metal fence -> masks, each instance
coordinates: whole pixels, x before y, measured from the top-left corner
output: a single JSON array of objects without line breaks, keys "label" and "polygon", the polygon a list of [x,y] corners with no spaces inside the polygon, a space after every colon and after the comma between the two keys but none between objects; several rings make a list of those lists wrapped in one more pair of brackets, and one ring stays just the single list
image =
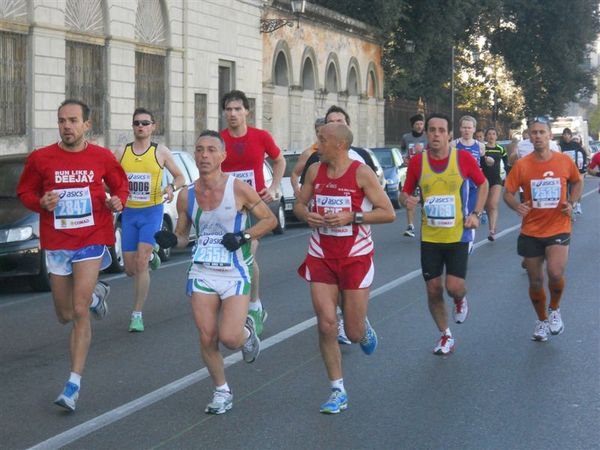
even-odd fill
[{"label": "metal fence", "polygon": [[87,104],[91,110],[91,135],[100,135],[104,134],[105,116],[105,85],[103,77],[104,63],[104,47],[72,41],[66,41],[66,68],[65,89],[66,97],[78,99]]},{"label": "metal fence", "polygon": [[25,135],[26,129],[27,82],[26,78],[27,70],[27,36],[22,34],[0,31],[0,136],[18,136]]}]

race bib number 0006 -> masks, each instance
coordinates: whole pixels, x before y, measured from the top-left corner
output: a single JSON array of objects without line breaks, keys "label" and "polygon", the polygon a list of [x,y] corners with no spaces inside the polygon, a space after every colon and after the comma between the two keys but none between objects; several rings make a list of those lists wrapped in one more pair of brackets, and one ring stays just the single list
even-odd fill
[{"label": "race bib number 0006", "polygon": [[151,173],[138,173],[128,172],[127,175],[128,179],[129,191],[129,200],[148,202],[146,201],[150,201],[151,179]]}]

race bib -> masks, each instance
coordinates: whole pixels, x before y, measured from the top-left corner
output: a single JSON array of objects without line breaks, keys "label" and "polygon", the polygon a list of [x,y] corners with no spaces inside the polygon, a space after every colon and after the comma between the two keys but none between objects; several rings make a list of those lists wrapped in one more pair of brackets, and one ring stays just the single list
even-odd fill
[{"label": "race bib", "polygon": [[222,270],[230,270],[232,266],[233,253],[227,250],[222,244],[222,236],[218,235],[204,235],[200,237],[199,236],[194,254],[194,262],[205,266]]},{"label": "race bib", "polygon": [[129,191],[129,195],[128,199],[130,200],[147,202],[150,201],[151,197],[150,193],[151,189],[151,173],[140,173],[128,172],[127,175],[128,179]]},{"label": "race bib", "polygon": [[81,188],[73,188],[57,190],[59,197],[59,201],[54,212],[54,225],[55,229],[75,229],[94,225],[94,221],[90,191],[88,186]]},{"label": "race bib", "polygon": [[[322,216],[328,214],[332,214],[344,211],[352,212],[351,197],[349,196],[338,196],[316,195],[315,198],[315,206],[316,212]],[[323,227],[319,228],[320,234],[324,235],[341,237],[342,236],[352,236],[352,224],[338,227]]]},{"label": "race bib", "polygon": [[456,222],[456,212],[455,197],[451,195],[438,195],[436,196],[431,196],[426,198],[424,202],[424,210],[427,220],[427,224],[432,227],[442,227],[447,228],[454,227]]},{"label": "race bib", "polygon": [[559,178],[544,178],[546,179],[531,180],[531,186],[532,208],[549,209],[558,207],[561,196],[561,184]]},{"label": "race bib", "polygon": [[249,184],[252,188],[256,189],[255,177],[254,172],[253,170],[243,170],[245,171],[240,171],[228,172],[228,173],[236,178]]}]

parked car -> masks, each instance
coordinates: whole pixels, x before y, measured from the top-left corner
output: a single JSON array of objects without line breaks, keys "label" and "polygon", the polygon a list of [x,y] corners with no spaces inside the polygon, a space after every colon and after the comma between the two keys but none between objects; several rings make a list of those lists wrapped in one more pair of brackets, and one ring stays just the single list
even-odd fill
[{"label": "parked car", "polygon": [[390,148],[373,148],[371,149],[376,156],[383,168],[385,181],[385,190],[393,205],[396,209],[400,208],[399,197],[400,192],[406,179],[407,165],[406,165],[399,149],[394,147]]},{"label": "parked car", "polygon": [[365,149],[369,154],[371,157],[376,168],[376,174],[380,185],[385,189],[385,179],[384,172],[383,168],[374,152],[369,148],[365,148]]},{"label": "parked car", "polygon": [[36,291],[50,291],[50,282],[46,267],[46,260],[45,251],[40,248],[39,231],[39,214],[31,211],[22,205],[16,194],[16,187],[24,167],[27,155],[0,156],[0,278],[24,277],[32,288]]},{"label": "parked car", "polygon": [[289,153],[284,155],[286,162],[286,167],[281,185],[285,214],[287,219],[297,220],[293,212],[294,201],[296,200],[293,188],[291,182],[291,175],[293,170],[296,165],[301,152],[296,153]]}]

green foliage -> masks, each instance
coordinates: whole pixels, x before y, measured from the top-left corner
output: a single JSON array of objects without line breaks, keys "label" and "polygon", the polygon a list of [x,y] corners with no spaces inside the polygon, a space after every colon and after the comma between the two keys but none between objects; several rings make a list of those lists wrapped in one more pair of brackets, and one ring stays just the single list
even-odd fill
[{"label": "green foliage", "polygon": [[[584,65],[589,45],[594,41],[600,31],[597,0],[460,0],[317,0],[312,1],[380,28],[385,39],[383,64],[386,77],[386,92],[388,96],[415,100],[421,97],[430,105],[446,105],[444,109],[448,112],[450,104],[450,84],[452,69],[451,52],[455,47],[456,105],[460,110],[469,110],[474,114],[489,114],[506,121],[517,120],[526,115],[543,114],[560,115],[568,102],[587,97],[595,90],[592,74]],[[475,47],[483,58],[477,63],[469,56]],[[414,53],[406,52],[406,41],[412,41],[417,45]]]}]

